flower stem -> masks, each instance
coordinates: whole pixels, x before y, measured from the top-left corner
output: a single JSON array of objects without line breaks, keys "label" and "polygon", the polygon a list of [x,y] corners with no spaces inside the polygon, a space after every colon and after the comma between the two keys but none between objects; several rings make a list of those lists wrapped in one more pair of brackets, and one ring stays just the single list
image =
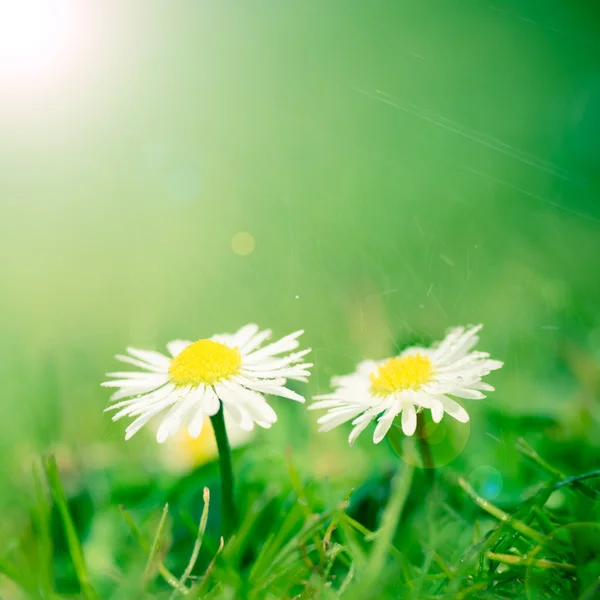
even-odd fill
[{"label": "flower stem", "polygon": [[424,427],[426,423],[422,412],[417,415],[417,428],[416,432],[417,436],[419,452],[421,456],[423,470],[424,469],[428,470],[428,478],[433,480],[434,469],[435,465],[429,443],[425,435]]},{"label": "flower stem", "polygon": [[211,418],[219,455],[219,464],[221,479],[221,500],[222,524],[223,534],[226,539],[230,538],[234,532],[237,524],[237,512],[234,495],[234,482],[231,451],[226,431],[224,419],[223,407],[221,406],[220,410]]}]

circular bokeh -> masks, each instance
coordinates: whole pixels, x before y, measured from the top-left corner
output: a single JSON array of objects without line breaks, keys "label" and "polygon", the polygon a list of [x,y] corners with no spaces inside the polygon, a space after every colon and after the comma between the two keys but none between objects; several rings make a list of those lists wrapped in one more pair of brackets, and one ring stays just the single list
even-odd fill
[{"label": "circular bokeh", "polygon": [[449,417],[444,418],[439,424],[433,422],[428,411],[422,411],[419,415],[419,425],[413,436],[404,436],[399,420],[394,422],[387,436],[396,454],[407,463],[420,468],[437,468],[448,464],[458,457],[464,449],[470,437],[470,423],[461,423]]},{"label": "circular bokeh", "polygon": [[235,254],[242,256],[246,256],[250,254],[254,251],[255,247],[255,240],[253,236],[249,233],[244,231],[240,231],[233,236],[231,242],[232,249]]},{"label": "circular bokeh", "polygon": [[482,465],[472,470],[468,477],[468,482],[478,495],[488,500],[494,500],[501,494],[503,487],[503,478],[499,471],[493,467],[486,465]]}]

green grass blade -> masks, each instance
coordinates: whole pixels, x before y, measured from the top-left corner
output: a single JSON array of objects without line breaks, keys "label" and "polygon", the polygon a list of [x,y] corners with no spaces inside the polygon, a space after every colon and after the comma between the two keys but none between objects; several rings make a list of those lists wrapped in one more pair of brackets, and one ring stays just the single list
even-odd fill
[{"label": "green grass blade", "polygon": [[585,484],[580,480],[596,477],[600,475],[600,471],[596,471],[579,476],[569,477],[561,471],[552,466],[539,455],[527,442],[524,438],[518,438],[516,446],[517,451],[526,456],[536,463],[544,470],[550,474],[554,478],[561,481],[556,484],[555,489],[571,484],[582,493],[591,499],[596,500],[600,495],[600,493]]},{"label": "green grass blade", "polygon": [[[292,486],[295,492],[306,519],[308,520],[312,518],[313,513],[310,507],[310,502],[302,484],[300,476],[293,463],[291,451],[288,451],[287,456],[287,462],[288,472]],[[325,564],[326,560],[324,545],[319,540],[319,536],[316,534],[312,537],[319,555],[319,561],[321,565]]]},{"label": "green grass blade", "polygon": [[406,464],[404,469],[398,471],[394,477],[392,484],[392,490],[388,504],[385,509],[382,519],[380,528],[372,549],[367,567],[370,579],[377,577],[384,565],[385,558],[394,536],[402,511],[410,490],[414,468],[410,465]]},{"label": "green grass blade", "polygon": [[[120,510],[122,515],[129,527],[133,535],[140,546],[145,552],[150,552],[150,545],[141,533],[132,518],[124,507],[120,505]],[[176,576],[167,569],[161,561],[159,561],[157,567],[160,574],[167,583],[183,593],[187,593],[187,588],[179,588],[179,582]]]},{"label": "green grass blade", "polygon": [[147,582],[152,578],[152,574],[157,566],[157,562],[163,562],[161,561],[157,561],[157,555],[159,551],[168,514],[168,502],[164,507],[161,516],[149,553],[144,573],[144,581]]},{"label": "green grass blade", "polygon": [[46,460],[44,466],[48,483],[62,522],[66,537],[69,551],[76,575],[80,585],[83,596],[88,600],[99,600],[99,596],[91,585],[81,544],[74,524],[69,511],[68,506],[67,499],[61,483],[55,458],[52,454]]},{"label": "green grass blade", "polygon": [[34,464],[32,471],[34,484],[35,496],[35,502],[32,512],[33,521],[37,532],[37,538],[39,549],[38,562],[38,579],[40,587],[44,597],[49,598],[54,594],[53,569],[53,546],[50,531],[50,521],[51,507],[48,496],[44,487],[38,464]]},{"label": "green grass blade", "polygon": [[[190,575],[196,563],[201,547],[208,520],[210,497],[209,489],[205,487],[203,491],[203,498],[204,504],[197,535],[189,562],[179,582],[180,587],[184,587],[186,582]],[[177,597],[178,590],[175,590],[171,597],[172,600]]]},{"label": "green grass blade", "polygon": [[217,559],[222,552],[224,547],[224,538],[220,537],[220,544],[216,552],[206,570],[204,575],[190,590],[190,598],[193,600],[199,599],[204,600],[213,594],[213,592],[218,591],[220,587],[219,582],[217,584],[209,594],[205,594],[205,591],[209,583],[209,576],[212,572],[214,570]]},{"label": "green grass blade", "polygon": [[17,567],[3,557],[0,557],[0,574],[4,576],[22,587],[26,588],[25,583],[24,577]]},{"label": "green grass blade", "polygon": [[522,521],[512,517],[490,502],[479,496],[463,477],[458,477],[458,483],[463,489],[475,502],[480,508],[493,516],[500,521],[505,522],[516,531],[538,543],[542,542],[544,536]]}]

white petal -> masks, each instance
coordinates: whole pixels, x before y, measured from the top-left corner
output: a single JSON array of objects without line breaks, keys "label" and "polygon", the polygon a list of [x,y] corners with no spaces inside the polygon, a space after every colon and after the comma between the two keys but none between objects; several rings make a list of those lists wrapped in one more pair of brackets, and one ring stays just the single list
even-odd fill
[{"label": "white petal", "polygon": [[249,362],[255,362],[262,360],[266,357],[275,355],[283,352],[287,352],[298,347],[299,343],[296,338],[303,334],[304,330],[299,330],[289,335],[250,354],[245,357]]},{"label": "white petal", "polygon": [[166,373],[168,369],[163,366],[157,367],[129,356],[123,355],[116,355],[115,358],[120,361],[145,369],[152,372],[159,373]]},{"label": "white petal", "polygon": [[157,431],[156,438],[158,443],[163,443],[171,434],[175,434],[181,425],[191,407],[190,398],[194,399],[190,389],[186,388],[179,396],[177,401],[163,419]]},{"label": "white petal", "polygon": [[386,361],[365,360],[360,362],[357,366],[356,370],[356,374],[368,375],[375,371],[379,365]]},{"label": "white petal", "polygon": [[374,443],[377,444],[383,439],[388,432],[395,418],[400,410],[400,402],[394,402],[392,406],[385,411],[383,415],[379,418],[377,426],[376,426],[373,438]]},{"label": "white petal", "polygon": [[134,348],[127,348],[127,352],[133,356],[153,366],[158,367],[163,367],[168,368],[170,363],[170,359],[164,355],[160,353],[154,351],[142,350]]},{"label": "white petal", "polygon": [[195,439],[199,437],[203,428],[204,423],[207,417],[202,408],[199,408],[194,415],[190,421],[188,427],[188,432],[191,438]]},{"label": "white petal", "polygon": [[225,334],[216,334],[208,338],[212,341],[220,343],[233,348],[236,345],[231,343],[233,338],[232,334],[227,334],[223,333]]},{"label": "white petal", "polygon": [[156,374],[148,374],[145,380],[134,379],[125,379],[109,381],[101,383],[102,388],[103,387],[136,388],[145,386],[149,388],[161,386],[168,381],[167,376]]},{"label": "white petal", "polygon": [[253,381],[248,378],[248,383],[243,384],[248,388],[256,391],[265,393],[270,395],[274,395],[283,397],[303,403],[305,402],[305,398],[304,398],[295,392],[285,387],[281,386],[270,385],[266,382]]},{"label": "white petal", "polygon": [[469,389],[453,389],[446,392],[447,393],[457,397],[465,399],[471,399],[475,400],[484,399],[485,395],[481,392],[477,390]]},{"label": "white petal", "polygon": [[239,329],[236,333],[229,337],[229,342],[232,347],[238,347],[239,349],[247,343],[259,330],[259,326],[255,324],[248,324]]},{"label": "white petal", "polygon": [[260,423],[275,423],[277,420],[277,416],[274,410],[266,401],[262,395],[254,391],[245,388],[233,382],[223,382],[222,385],[227,388],[243,402],[246,409],[255,422]]},{"label": "white petal", "polygon": [[479,336],[475,335],[482,329],[483,325],[479,324],[466,331],[457,343],[454,352],[454,359],[459,358],[467,353],[477,344],[479,340]]},{"label": "white petal", "polygon": [[346,403],[345,400],[338,398],[339,399],[323,400],[316,402],[311,403],[307,408],[308,410],[312,410],[325,409],[342,406]]},{"label": "white petal", "polygon": [[[295,353],[292,353],[279,359],[266,358],[264,362],[259,362],[243,363],[243,368],[250,371],[254,372],[267,371],[279,369],[289,366],[291,364],[296,363],[304,356],[312,351],[311,347]],[[314,366],[310,363],[306,363],[303,367]]]},{"label": "white petal", "polygon": [[490,370],[490,371],[500,369],[504,364],[504,362],[497,360],[490,359],[490,360],[485,361],[485,365],[484,368]]},{"label": "white petal", "polygon": [[495,389],[494,387],[486,383],[481,381],[477,381],[469,386],[472,390],[473,389],[492,392],[496,390]]},{"label": "white petal", "polygon": [[[169,395],[173,392],[175,386],[167,385],[150,392],[112,404],[103,410],[106,412],[118,409],[122,407],[128,407],[132,409],[139,406],[151,406],[156,402]],[[114,416],[112,420],[116,420]]]},{"label": "white petal", "polygon": [[372,419],[365,419],[364,421],[359,423],[354,426],[348,438],[349,445],[352,446],[362,431],[371,423]]},{"label": "white petal", "polygon": [[279,377],[286,378],[291,378],[309,376],[310,372],[302,368],[300,365],[288,368],[262,372],[263,371],[255,372],[243,369],[239,372],[242,375],[249,378],[270,379]]},{"label": "white petal", "polygon": [[224,408],[225,414],[229,416],[233,422],[237,424],[243,431],[252,431],[254,427],[254,423],[251,417],[243,407],[230,402],[226,402],[225,398],[221,397],[224,402]]},{"label": "white petal", "polygon": [[[286,398],[292,400],[302,403],[306,403],[306,399],[304,397],[290,389],[282,386],[283,387],[274,387],[267,391],[265,393]],[[258,392],[261,389],[254,387]]]},{"label": "white petal", "polygon": [[423,356],[430,356],[434,354],[434,350],[420,346],[413,346],[405,349],[397,356],[404,357],[419,354]]},{"label": "white petal", "polygon": [[151,393],[157,390],[157,386],[153,385],[151,386],[147,386],[131,387],[123,388],[113,394],[109,399],[112,403],[123,398],[134,397],[144,394]]},{"label": "white petal", "polygon": [[435,355],[434,355],[436,362],[442,363],[444,359],[449,351],[454,347],[456,343],[460,338],[464,331],[464,327],[459,327],[451,329],[446,336],[441,342],[435,349]]},{"label": "white petal", "polygon": [[460,422],[465,423],[469,421],[469,416],[465,409],[459,404],[455,401],[445,396],[441,396],[439,397],[442,402],[445,412]]},{"label": "white petal", "polygon": [[249,354],[256,349],[261,346],[263,342],[270,338],[272,331],[269,329],[259,332],[247,341],[239,346],[239,351],[242,356]]},{"label": "white petal", "polygon": [[371,407],[366,410],[356,418],[352,422],[353,425],[362,424],[360,423],[369,422],[375,419],[379,413],[384,412],[389,406],[377,406]]},{"label": "white petal", "polygon": [[204,409],[208,416],[213,416],[217,414],[220,408],[221,404],[219,399],[212,386],[206,388],[205,392],[204,403]]},{"label": "white petal", "polygon": [[240,428],[246,431],[251,431],[254,427],[254,421],[251,416],[245,405],[244,398],[239,394],[233,391],[221,384],[215,384],[214,388],[217,395],[223,403],[225,410],[229,412],[235,422],[239,424]]},{"label": "white petal", "polygon": [[320,426],[318,431],[322,432],[326,432],[331,430],[346,422],[353,420],[356,416],[362,412],[360,408],[351,408],[335,413],[330,412],[318,419],[317,422]]},{"label": "white petal", "polygon": [[261,386],[265,387],[266,386],[277,387],[282,386],[286,384],[286,378],[278,378],[267,381],[267,380],[260,381],[253,377],[248,377],[240,375],[231,377],[231,380],[243,386],[248,388],[253,389],[253,385],[256,383]]},{"label": "white petal", "polygon": [[207,388],[204,386],[200,386],[195,392],[197,406],[194,410],[188,424],[188,434],[195,440],[200,434],[207,416],[205,410],[205,399]]},{"label": "white petal", "polygon": [[[127,407],[123,409],[111,418],[116,421],[123,416],[134,416],[139,415],[151,409],[158,409],[162,410],[176,403],[180,400],[182,392],[182,388],[176,388],[172,384],[168,384],[160,389],[136,399]],[[126,403],[120,403],[125,405]]]},{"label": "white petal", "polygon": [[461,359],[478,341],[476,334],[482,327],[482,325],[478,325],[465,331],[464,328],[458,328],[451,331],[437,349],[434,358],[434,362],[438,367],[453,361]]},{"label": "white petal", "polygon": [[[150,380],[154,377],[157,377],[158,374],[152,374],[152,373],[136,371],[137,372],[111,372],[106,374],[107,377],[113,377],[118,379],[139,380]],[[164,377],[162,374],[159,376]]]},{"label": "white petal", "polygon": [[442,420],[444,412],[444,408],[442,403],[440,401],[433,406],[432,405],[431,411],[432,419],[434,423],[438,423]]},{"label": "white petal", "polygon": [[423,408],[432,409],[437,409],[435,410],[443,409],[441,402],[438,398],[430,394],[426,393],[414,393],[409,399],[411,403]]},{"label": "white petal", "polygon": [[125,437],[126,441],[130,439],[150,420],[163,409],[161,408],[156,408],[147,411],[135,420],[126,428]]},{"label": "white petal", "polygon": [[187,340],[174,340],[167,343],[167,348],[172,357],[176,357],[178,355],[187,347],[193,343]]},{"label": "white petal", "polygon": [[436,368],[437,373],[442,373],[454,371],[460,372],[462,370],[468,370],[469,367],[476,364],[484,359],[489,358],[489,353],[483,352],[473,352],[459,359],[446,362],[445,366],[440,366]]},{"label": "white petal", "polygon": [[405,435],[412,436],[415,432],[417,424],[417,416],[416,411],[414,405],[410,404],[405,404],[402,411],[402,429]]}]

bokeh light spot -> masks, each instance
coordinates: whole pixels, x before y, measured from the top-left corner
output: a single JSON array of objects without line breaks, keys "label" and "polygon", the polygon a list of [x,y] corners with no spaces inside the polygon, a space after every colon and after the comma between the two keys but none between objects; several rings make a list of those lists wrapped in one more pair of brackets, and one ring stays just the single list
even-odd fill
[{"label": "bokeh light spot", "polygon": [[[470,434],[470,423],[460,423],[452,418],[446,417],[439,423],[433,423],[428,411],[423,411],[423,427],[412,436],[405,436],[402,432],[400,422],[396,422],[388,434],[388,439],[398,456],[407,463],[420,468],[436,468],[449,464],[461,454],[469,440]],[[423,460],[423,450],[424,442],[428,448],[430,465],[426,465]]]},{"label": "bokeh light spot", "polygon": [[470,484],[480,496],[488,500],[494,500],[501,494],[503,487],[503,478],[499,471],[493,467],[484,465],[473,469],[468,478]]},{"label": "bokeh light spot", "polygon": [[197,166],[191,163],[173,164],[165,175],[165,185],[169,196],[173,201],[184,204],[193,202],[199,197],[201,190],[201,178]]},{"label": "bokeh light spot", "polygon": [[250,233],[243,231],[237,233],[232,237],[231,244],[233,252],[241,256],[245,256],[250,254],[254,251],[255,247],[255,239]]}]

